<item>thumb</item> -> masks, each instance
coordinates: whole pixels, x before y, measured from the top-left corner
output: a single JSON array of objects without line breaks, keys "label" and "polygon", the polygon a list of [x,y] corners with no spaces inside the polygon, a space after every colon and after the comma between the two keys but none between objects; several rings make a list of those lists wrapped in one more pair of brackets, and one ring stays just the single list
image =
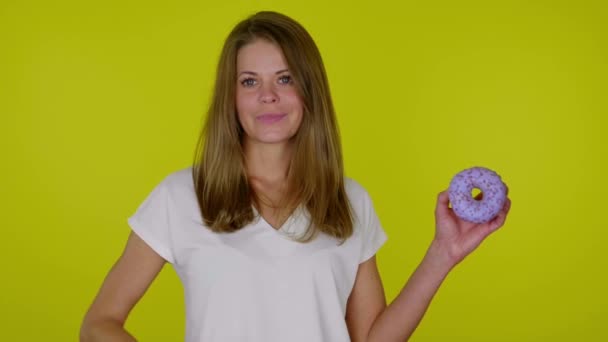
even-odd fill
[{"label": "thumb", "polygon": [[451,211],[449,207],[449,197],[448,192],[449,191],[445,190],[441,192],[440,192],[437,197],[437,201],[435,211],[435,216],[437,220],[441,217],[449,216]]}]

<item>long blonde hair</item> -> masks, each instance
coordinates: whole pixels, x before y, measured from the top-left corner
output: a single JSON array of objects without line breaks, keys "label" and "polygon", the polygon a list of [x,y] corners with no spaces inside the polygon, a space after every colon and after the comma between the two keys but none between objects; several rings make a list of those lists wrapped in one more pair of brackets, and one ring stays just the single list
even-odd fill
[{"label": "long blonde hair", "polygon": [[205,224],[214,232],[232,232],[240,229],[255,218],[252,205],[256,196],[248,181],[245,169],[242,139],[244,132],[238,120],[235,101],[237,79],[236,60],[239,49],[257,39],[264,39],[276,44],[282,51],[303,103],[303,118],[298,131],[293,138],[293,153],[287,176],[288,197],[284,204],[288,207],[303,205],[310,216],[310,225],[305,235],[296,241],[309,242],[321,231],[343,241],[353,234],[352,211],[345,191],[343,159],[338,127],[326,73],[319,50],[308,32],[296,21],[282,14],[263,10],[247,18],[236,25],[225,41],[218,64],[214,90],[207,116],[196,147],[193,177],[199,207]]}]

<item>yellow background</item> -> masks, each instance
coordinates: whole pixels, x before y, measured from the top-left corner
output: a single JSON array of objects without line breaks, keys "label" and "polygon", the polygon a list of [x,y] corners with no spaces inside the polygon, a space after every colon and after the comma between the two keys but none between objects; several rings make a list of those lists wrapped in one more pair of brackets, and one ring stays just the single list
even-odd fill
[{"label": "yellow background", "polygon": [[[475,164],[495,169],[509,186],[513,205],[507,224],[454,270],[440,290],[411,341],[608,341],[608,331],[603,326],[608,316],[606,195],[607,151],[608,9],[603,1],[420,1],[416,2],[238,1],[162,1],[12,1],[0,4],[0,77],[2,277],[0,283],[1,341],[76,341],[81,320],[107,272],[123,249],[129,230],[126,220],[157,183],[170,172],[188,166],[206,105],[221,44],[233,25],[258,9],[274,9],[299,20],[315,38],[326,64],[341,127],[347,173],[368,188],[389,239],[377,256],[389,302],[393,299],[418,264],[433,235],[435,194],[447,187],[453,174]],[[184,335],[184,306],[181,285],[173,270],[167,266],[129,317],[126,328],[142,341],[180,341]]]}]

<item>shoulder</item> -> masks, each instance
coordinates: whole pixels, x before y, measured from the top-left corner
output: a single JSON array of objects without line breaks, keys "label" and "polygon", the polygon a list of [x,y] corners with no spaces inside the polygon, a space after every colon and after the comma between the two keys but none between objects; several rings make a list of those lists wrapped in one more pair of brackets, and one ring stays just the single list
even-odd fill
[{"label": "shoulder", "polygon": [[370,201],[370,197],[368,192],[360,183],[353,179],[345,176],[344,181],[345,191],[351,203],[355,203],[363,201]]},{"label": "shoulder", "polygon": [[188,189],[193,188],[193,178],[192,174],[193,168],[191,166],[180,169],[178,169],[166,175],[164,179],[160,182],[164,187],[168,189],[181,189],[185,188]]},{"label": "shoulder", "polygon": [[345,191],[347,195],[355,220],[359,222],[368,222],[371,216],[373,216],[374,208],[371,197],[365,187],[355,180],[351,178],[345,177]]},{"label": "shoulder", "polygon": [[192,167],[187,167],[185,168],[181,168],[166,174],[156,186],[153,191],[154,197],[162,197],[168,204],[183,205],[196,200],[196,198],[192,176]]}]

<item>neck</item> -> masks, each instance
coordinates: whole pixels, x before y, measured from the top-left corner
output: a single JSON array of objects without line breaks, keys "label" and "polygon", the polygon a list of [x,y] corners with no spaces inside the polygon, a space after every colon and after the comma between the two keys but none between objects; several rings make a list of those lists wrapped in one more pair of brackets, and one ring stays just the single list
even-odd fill
[{"label": "neck", "polygon": [[246,140],[244,144],[245,165],[248,177],[270,183],[281,183],[285,181],[287,176],[287,172],[291,160],[292,150],[291,145],[287,143],[283,144],[268,144],[251,141]]}]

